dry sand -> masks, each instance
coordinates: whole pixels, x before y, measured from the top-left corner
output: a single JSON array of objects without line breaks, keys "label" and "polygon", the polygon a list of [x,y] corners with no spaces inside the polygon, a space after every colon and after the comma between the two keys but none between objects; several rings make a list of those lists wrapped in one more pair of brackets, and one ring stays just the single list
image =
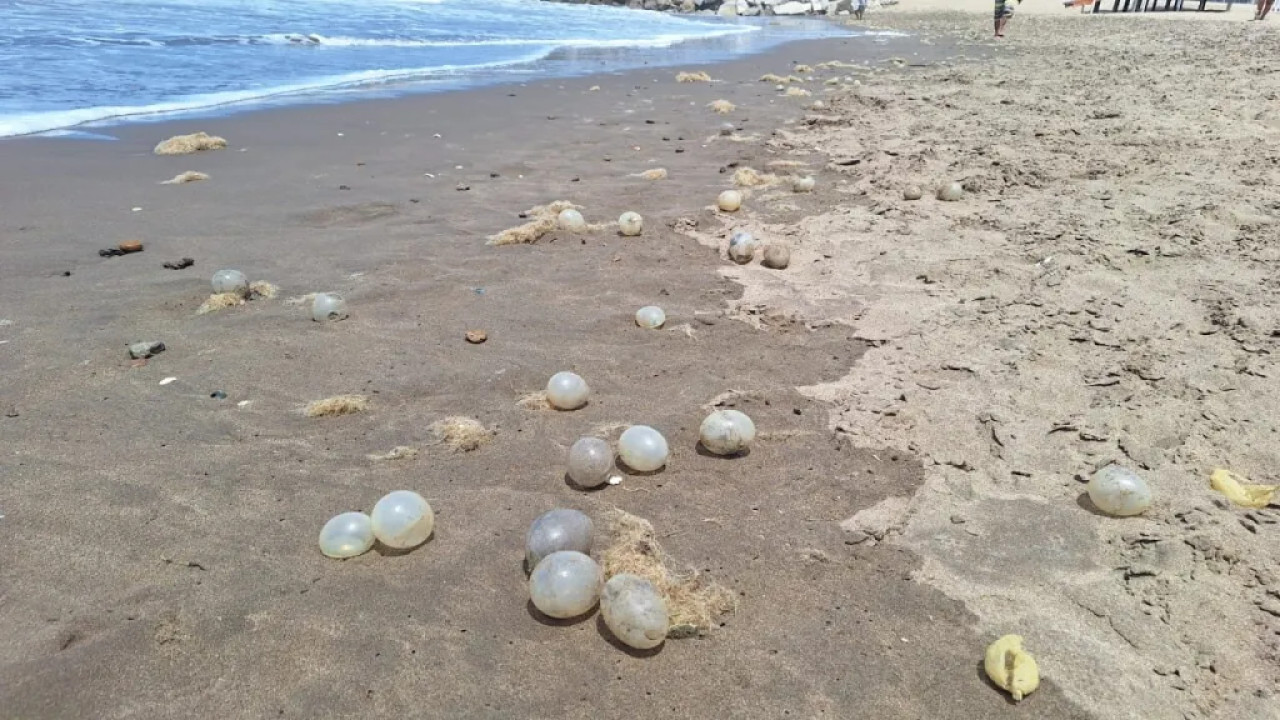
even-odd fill
[{"label": "dry sand", "polygon": [[[1207,486],[1216,466],[1272,482],[1277,459],[1274,274],[1279,204],[1275,75],[1266,72],[1280,45],[1271,27],[1129,19],[1019,17],[1006,42],[991,50],[987,16],[876,13],[875,23],[920,32],[929,43],[808,42],[712,69],[719,83],[680,83],[669,69],[202,121],[231,145],[201,161],[221,182],[192,185],[179,201],[154,179],[177,170],[150,153],[155,141],[189,127],[123,127],[119,143],[0,141],[0,173],[24,180],[0,198],[0,424],[2,428],[0,708],[17,718],[425,716],[459,718],[1274,718],[1280,646],[1279,512],[1228,508]],[[603,527],[614,506],[652,521],[666,554],[737,594],[737,609],[709,634],[638,655],[617,646],[600,622],[548,623],[525,605],[522,538],[532,518],[554,506],[580,507]],[[328,561],[314,545],[324,520],[403,487],[423,492],[438,513],[435,537],[413,553]],[[585,494],[564,484],[563,455],[576,437],[636,421],[660,428],[674,450],[667,470]],[[267,299],[197,317],[211,272],[228,265],[280,283],[284,297],[335,289],[348,298],[350,319],[313,324],[304,309]],[[502,247],[484,244],[525,210],[566,197],[594,221],[635,209],[647,219],[640,239],[603,231]],[[1076,477],[1111,459],[1142,470],[1158,496],[1147,516],[1120,521],[1091,513]],[[984,648],[1013,632],[1039,660],[1043,685],[1016,706],[981,676]],[[749,456],[724,460],[695,452],[697,427],[709,405],[746,410],[762,431]],[[733,216],[708,208],[741,168],[802,168],[818,180],[812,194],[761,186]],[[562,368],[581,373],[594,388],[590,405],[575,412],[531,412],[517,403]],[[719,254],[734,228],[792,249],[787,271],[729,264]],[[461,414],[493,433],[469,453],[433,441],[432,424]],[[367,411],[315,421],[296,409],[336,391],[369,397]],[[970,188],[962,202],[901,201],[902,188],[956,179]],[[812,98],[786,98],[758,78],[799,65]],[[127,236],[145,239],[148,253],[101,260],[94,250]],[[167,352],[132,368],[123,347],[140,339],[165,341]],[[737,143],[718,136],[709,101],[732,101]],[[631,314],[647,303],[665,307],[669,330],[639,330]],[[196,257],[192,270],[162,270],[168,257]],[[659,184],[635,176],[659,165],[672,172]],[[483,346],[462,340],[475,327],[489,334]]]}]

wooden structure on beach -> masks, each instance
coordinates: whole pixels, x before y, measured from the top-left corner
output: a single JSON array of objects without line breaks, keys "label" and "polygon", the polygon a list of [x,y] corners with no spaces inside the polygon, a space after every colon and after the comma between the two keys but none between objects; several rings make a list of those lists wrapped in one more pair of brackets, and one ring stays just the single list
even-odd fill
[{"label": "wooden structure on beach", "polygon": [[[1185,9],[1186,0],[1115,0],[1110,12],[1140,12],[1163,11],[1181,11]],[[1094,0],[1092,12],[1097,13],[1101,11],[1103,0]],[[1197,11],[1205,11],[1210,0],[1199,0]],[[1227,10],[1228,12],[1236,0],[1226,0]],[[1193,4],[1197,0],[1192,0]]]}]

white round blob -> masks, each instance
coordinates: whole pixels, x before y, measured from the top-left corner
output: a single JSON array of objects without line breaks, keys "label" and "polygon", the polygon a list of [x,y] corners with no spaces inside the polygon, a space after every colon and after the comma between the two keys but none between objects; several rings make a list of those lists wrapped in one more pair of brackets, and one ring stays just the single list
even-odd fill
[{"label": "white round blob", "polygon": [[903,190],[903,199],[909,201],[919,201],[923,196],[923,192],[919,186],[912,185],[907,187]]},{"label": "white round blob", "polygon": [[247,295],[249,291],[249,282],[245,274],[238,270],[232,269],[224,269],[216,272],[212,277],[212,288],[214,293],[233,293],[241,295]]},{"label": "white round blob", "polygon": [[583,513],[572,509],[558,508],[542,514],[531,525],[526,536],[526,567],[530,572],[547,556],[559,551],[573,551],[589,555],[592,545],[594,528],[591,519]]},{"label": "white round blob", "polygon": [[609,579],[602,589],[600,599],[601,611],[605,624],[617,639],[630,647],[643,650],[655,648],[664,642],[669,628],[669,616],[665,601],[649,580],[632,574],[620,573]]},{"label": "white round blob", "polygon": [[704,448],[717,455],[732,455],[745,451],[756,436],[756,428],[750,417],[739,411],[730,409],[714,411],[705,418],[700,427],[700,441]]},{"label": "white round blob", "polygon": [[727,252],[730,259],[739,264],[749,263],[753,258],[759,243],[748,231],[736,231],[731,237]]},{"label": "white round blob", "polygon": [[666,321],[666,316],[664,311],[659,306],[646,306],[639,309],[635,315],[635,323],[640,327],[648,329],[657,329],[662,327]]},{"label": "white round blob", "polygon": [[602,571],[595,561],[587,555],[577,551],[558,551],[547,556],[536,565],[529,579],[530,598],[537,610],[550,617],[560,619],[574,618],[585,614],[597,604],[603,579]]},{"label": "white round blob", "polygon": [[722,136],[731,136],[736,130],[736,126],[730,122],[725,122],[720,124],[719,129],[719,134]]},{"label": "white round blob", "polygon": [[940,186],[937,191],[937,198],[942,201],[953,202],[961,200],[964,195],[964,190],[962,185],[958,182],[952,182]]},{"label": "white round blob", "polygon": [[637,213],[628,211],[622,214],[619,218],[618,223],[621,234],[625,236],[637,236],[641,234],[643,227],[643,221],[641,216]]},{"label": "white round blob", "polygon": [[558,215],[558,225],[564,230],[574,233],[579,233],[587,231],[587,224],[581,213],[577,209],[568,208],[561,211]]},{"label": "white round blob", "polygon": [[326,557],[341,559],[358,556],[369,550],[375,541],[370,517],[362,512],[345,512],[331,518],[323,527],[319,536],[319,545],[322,552]]},{"label": "white round blob", "polygon": [[1132,470],[1116,465],[1108,465],[1096,471],[1086,487],[1090,499],[1096,507],[1107,514],[1115,516],[1131,516],[1140,514],[1149,508],[1152,502],[1152,493],[1146,482]]},{"label": "white round blob", "polygon": [[666,464],[669,454],[668,444],[663,435],[651,427],[642,425],[633,425],[623,432],[618,441],[618,455],[630,469],[640,472],[652,472],[660,469]]},{"label": "white round blob", "polygon": [[583,378],[573,372],[561,371],[553,375],[549,380],[546,387],[546,396],[552,406],[561,410],[574,410],[582,407],[587,403],[590,391],[589,387]]},{"label": "white round blob", "polygon": [[425,542],[432,533],[434,526],[434,514],[432,509],[424,498],[416,492],[404,490],[388,493],[376,503],[371,514],[372,530],[377,539],[386,546],[395,549],[406,549],[415,547]]},{"label": "white round blob", "polygon": [[741,206],[743,200],[740,192],[733,190],[726,190],[719,194],[717,201],[717,205],[720,210],[726,212],[736,212]]},{"label": "white round blob", "polygon": [[345,299],[337,293],[317,293],[313,299],[312,310],[313,320],[318,322],[345,319],[348,315]]},{"label": "white round blob", "polygon": [[794,179],[792,186],[794,192],[801,193],[811,192],[816,187],[816,182],[814,178],[810,176],[806,176]]},{"label": "white round blob", "polygon": [[568,452],[567,469],[568,478],[580,488],[596,488],[606,483],[610,473],[614,468],[613,452],[607,441],[594,437],[582,437],[573,444]]}]

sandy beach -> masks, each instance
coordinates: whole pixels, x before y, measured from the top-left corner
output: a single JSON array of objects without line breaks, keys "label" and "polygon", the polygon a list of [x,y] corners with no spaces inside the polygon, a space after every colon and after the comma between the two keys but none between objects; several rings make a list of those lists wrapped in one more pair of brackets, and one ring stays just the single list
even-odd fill
[{"label": "sandy beach", "polygon": [[[1275,274],[1280,242],[1279,20],[1249,24],[1247,6],[1202,22],[1076,15],[1027,0],[999,45],[991,41],[989,4],[966,1],[872,13],[867,24],[903,37],[804,41],[724,64],[555,79],[463,91],[112,128],[115,142],[36,138],[0,140],[0,544],[0,718],[354,717],[505,718],[819,718],[1256,719],[1280,717],[1280,510],[1236,508],[1208,484],[1221,467],[1260,483],[1278,482]],[[595,518],[599,550],[614,507],[648,519],[675,565],[732,591],[737,606],[706,632],[642,654],[619,644],[598,617],[554,622],[532,608],[521,563],[529,522],[551,507],[578,508]],[[323,557],[315,540],[326,520],[400,488],[421,492],[437,513],[433,538],[408,554],[376,550],[343,562]],[[614,439],[630,423],[657,427],[672,446],[667,468],[587,493],[565,483],[565,452],[583,434]],[[532,206],[571,200],[593,224],[632,210],[644,215],[643,235],[551,233],[528,245],[486,245]],[[1004,634],[1020,634],[1040,665],[1041,687],[1017,704],[983,675],[983,649]],[[1089,502],[1083,480],[1113,461],[1140,473],[1156,499],[1140,517],[1108,518]],[[748,456],[724,459],[697,450],[699,422],[714,407],[746,411],[761,431]],[[200,315],[211,274],[228,266],[279,287],[279,295]],[[593,388],[586,408],[560,413],[521,402],[561,369],[580,373]],[[794,193],[788,181],[749,188],[738,213],[713,207],[741,169],[816,178],[814,192]],[[731,263],[724,253],[736,229],[791,250],[786,270]],[[470,452],[441,443],[430,427],[450,415],[476,418],[493,436]],[[226,149],[179,156],[154,156],[156,142],[196,130],[227,138]],[[294,298],[330,290],[346,296],[349,319],[318,324]],[[305,417],[308,402],[343,393],[366,396],[366,411],[340,417]],[[635,327],[635,309],[656,303],[669,317],[661,331]],[[167,348],[144,363],[129,360],[128,345],[148,340]],[[140,239],[144,252],[99,258],[98,250]],[[936,200],[933,188],[954,181],[965,189],[958,202]],[[162,184],[187,170],[209,175],[198,183]],[[713,82],[677,83],[680,71],[705,71]],[[399,446],[418,451],[405,459],[370,459]]]}]

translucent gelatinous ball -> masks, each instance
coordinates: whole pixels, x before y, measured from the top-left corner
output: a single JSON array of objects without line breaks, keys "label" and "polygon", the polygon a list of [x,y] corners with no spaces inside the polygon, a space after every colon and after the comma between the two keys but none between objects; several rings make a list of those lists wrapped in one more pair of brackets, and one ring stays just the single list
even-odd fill
[{"label": "translucent gelatinous ball", "polygon": [[632,574],[620,573],[612,577],[605,583],[600,596],[601,611],[605,624],[618,640],[631,647],[644,650],[655,648],[663,643],[668,632],[669,618],[665,600],[649,580]]},{"label": "translucent gelatinous ball", "polygon": [[745,264],[751,261],[759,244],[757,240],[747,231],[737,231],[731,237],[727,251],[729,258],[739,264]]},{"label": "translucent gelatinous ball", "polygon": [[558,215],[558,223],[561,229],[574,233],[579,233],[587,231],[587,224],[581,213],[577,209],[568,208],[561,211]]},{"label": "translucent gelatinous ball", "polygon": [[247,295],[249,291],[249,282],[245,274],[238,270],[232,269],[224,269],[216,272],[212,277],[211,285],[214,293],[235,293],[241,295]]},{"label": "translucent gelatinous ball", "polygon": [[583,378],[572,372],[562,371],[553,375],[548,382],[546,389],[546,396],[552,406],[561,410],[574,410],[582,407],[587,403],[590,391],[589,387]]},{"label": "translucent gelatinous ball", "polygon": [[643,227],[643,221],[641,216],[637,213],[628,211],[622,214],[618,219],[620,233],[625,236],[637,236],[641,234]]},{"label": "translucent gelatinous ball", "polygon": [[345,299],[337,293],[317,293],[313,299],[312,312],[313,320],[318,322],[345,319],[348,315]]},{"label": "translucent gelatinous ball", "polygon": [[725,122],[720,124],[719,129],[719,134],[722,136],[731,136],[736,130],[736,126],[730,122]]},{"label": "translucent gelatinous ball", "polygon": [[940,186],[937,191],[937,198],[942,201],[953,202],[961,200],[964,195],[964,190],[962,185],[958,182],[951,182]]},{"label": "translucent gelatinous ball", "polygon": [[1145,480],[1129,469],[1116,465],[1108,465],[1096,471],[1086,487],[1090,499],[1096,507],[1105,513],[1115,516],[1130,516],[1140,514],[1149,508],[1152,502],[1152,493]]},{"label": "translucent gelatinous ball", "polygon": [[660,469],[666,464],[669,454],[668,444],[663,435],[651,427],[642,425],[633,425],[623,432],[618,441],[618,455],[629,468],[641,472],[652,472]]},{"label": "translucent gelatinous ball", "polygon": [[719,194],[717,201],[717,205],[720,210],[726,212],[736,212],[741,206],[743,200],[740,192],[733,190],[726,190]]},{"label": "translucent gelatinous ball", "polygon": [[648,329],[656,329],[660,328],[665,324],[666,318],[665,312],[659,306],[647,306],[639,309],[635,315],[635,321],[638,326]]},{"label": "translucent gelatinous ball", "polygon": [[323,527],[319,536],[319,545],[323,554],[329,557],[338,559],[354,557],[362,554],[371,548],[375,540],[370,517],[362,512],[345,512],[331,518]]},{"label": "translucent gelatinous ball", "polygon": [[700,441],[704,448],[717,455],[732,455],[745,451],[756,436],[756,428],[750,417],[739,411],[730,409],[712,412],[705,418],[700,427]]},{"label": "translucent gelatinous ball", "polygon": [[526,567],[530,572],[547,556],[559,551],[573,551],[589,555],[592,547],[594,527],[590,518],[578,510],[558,508],[542,514],[531,525],[526,536]]},{"label": "translucent gelatinous ball", "polygon": [[602,571],[595,561],[587,555],[577,551],[558,551],[543,558],[534,569],[529,580],[530,597],[537,610],[550,617],[561,619],[578,617],[590,611],[598,601],[603,578]]},{"label": "translucent gelatinous ball", "polygon": [[799,193],[805,193],[810,192],[816,187],[816,182],[814,178],[810,176],[806,176],[795,179],[792,184],[793,191]]},{"label": "translucent gelatinous ball", "polygon": [[912,185],[907,187],[903,190],[903,199],[907,201],[919,201],[923,196],[923,192],[919,186]]},{"label": "translucent gelatinous ball", "polygon": [[567,473],[570,480],[580,488],[594,488],[604,485],[614,467],[613,452],[608,442],[600,438],[592,437],[582,437],[575,442],[568,452]]},{"label": "translucent gelatinous ball", "polygon": [[422,496],[413,491],[401,490],[388,493],[376,503],[371,514],[372,530],[377,539],[388,547],[396,549],[406,549],[415,547],[425,542],[434,529],[434,514],[432,508]]}]

